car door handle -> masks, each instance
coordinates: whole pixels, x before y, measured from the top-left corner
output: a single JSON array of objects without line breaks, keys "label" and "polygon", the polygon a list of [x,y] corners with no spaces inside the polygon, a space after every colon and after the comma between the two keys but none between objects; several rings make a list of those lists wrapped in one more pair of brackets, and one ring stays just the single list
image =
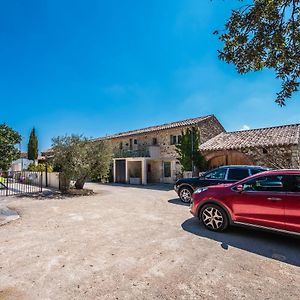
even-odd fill
[{"label": "car door handle", "polygon": [[271,197],[269,198],[267,198],[267,200],[272,201],[282,201],[282,199],[281,198]]}]

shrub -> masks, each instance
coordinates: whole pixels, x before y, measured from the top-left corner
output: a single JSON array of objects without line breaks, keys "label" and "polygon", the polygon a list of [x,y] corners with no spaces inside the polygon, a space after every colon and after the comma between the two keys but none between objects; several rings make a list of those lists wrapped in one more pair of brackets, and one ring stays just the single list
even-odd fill
[{"label": "shrub", "polygon": [[[34,164],[34,163],[30,163],[27,169],[27,170],[33,172],[46,172],[46,164],[42,163],[41,163],[37,165]],[[53,172],[53,166],[48,164],[47,168],[47,172]]]}]

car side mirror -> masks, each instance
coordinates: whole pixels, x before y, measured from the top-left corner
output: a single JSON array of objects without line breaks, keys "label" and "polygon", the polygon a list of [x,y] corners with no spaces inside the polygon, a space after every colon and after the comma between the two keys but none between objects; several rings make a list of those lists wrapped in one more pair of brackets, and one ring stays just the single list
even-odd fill
[{"label": "car side mirror", "polygon": [[236,191],[240,193],[244,191],[243,185],[237,185],[236,187]]}]

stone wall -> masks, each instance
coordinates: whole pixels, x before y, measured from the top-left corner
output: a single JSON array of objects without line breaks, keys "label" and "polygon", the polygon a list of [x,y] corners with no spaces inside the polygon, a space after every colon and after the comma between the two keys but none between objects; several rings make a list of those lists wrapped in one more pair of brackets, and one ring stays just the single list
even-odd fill
[{"label": "stone wall", "polygon": [[[300,168],[300,145],[285,145],[283,146],[275,146],[265,147],[247,148],[239,150],[239,152],[245,154],[254,165],[264,166],[276,169],[291,168]],[[234,150],[223,150],[225,151],[205,152],[203,153],[208,160],[212,159],[216,157],[227,156],[232,152],[237,152]],[[235,164],[234,162],[230,160],[230,164]],[[237,162],[236,164],[240,164]]]},{"label": "stone wall", "polygon": [[[170,141],[170,136],[179,136],[186,127],[181,127],[179,128],[168,129],[142,134],[134,134],[126,137],[122,137],[116,138],[109,140],[112,144],[115,151],[119,151],[121,142],[123,150],[130,150],[130,139],[132,139],[132,149],[135,150],[149,146],[153,144],[153,138],[157,138],[157,144],[160,148],[160,159],[177,159],[177,154],[175,150],[175,145],[172,145]],[[222,125],[218,121],[215,117],[209,119],[202,122],[198,126],[200,130],[201,140],[202,143],[208,140],[222,132],[225,131]],[[135,146],[134,142],[135,138],[137,140],[137,144]]]},{"label": "stone wall", "polygon": [[297,151],[295,152],[294,146],[285,145],[287,146],[276,146],[261,148],[244,149],[242,152],[251,157],[253,161],[256,165],[260,165],[272,168],[280,168],[278,169],[287,168],[299,168],[299,162],[298,165],[293,156],[297,156]]}]

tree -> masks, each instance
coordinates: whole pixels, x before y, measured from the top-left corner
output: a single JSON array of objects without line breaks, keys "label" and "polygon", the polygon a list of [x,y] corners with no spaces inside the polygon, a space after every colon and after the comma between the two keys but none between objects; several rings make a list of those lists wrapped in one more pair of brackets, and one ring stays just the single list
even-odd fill
[{"label": "tree", "polygon": [[[265,68],[270,69],[274,69],[277,78],[281,80],[281,89],[277,94],[275,102],[282,106],[286,104],[286,100],[290,98],[294,92],[298,91],[299,86],[300,68],[300,0],[254,0],[249,4],[243,5],[240,9],[234,10],[225,25],[225,31],[219,35],[219,39],[224,43],[223,49],[219,51],[219,58],[229,63],[233,63],[240,74],[261,70]],[[218,29],[214,33],[219,34]]]},{"label": "tree", "polygon": [[28,144],[28,159],[31,160],[36,160],[38,157],[38,140],[36,135],[35,128],[33,128],[30,134],[30,136]]},{"label": "tree", "polygon": [[16,144],[20,143],[21,142],[21,138],[20,134],[5,124],[0,124],[0,170],[4,171],[8,170],[12,162],[17,159],[20,158],[20,153],[18,149],[16,148]]},{"label": "tree", "polygon": [[70,136],[66,136],[54,138],[52,144],[52,149],[54,154],[53,161],[54,169],[60,171],[65,184],[65,189],[69,188],[71,180],[75,180],[75,189],[83,189],[86,180],[90,177],[96,177],[99,179],[103,179],[108,175],[109,167],[112,157],[112,153],[109,145],[103,141],[92,142],[84,137],[76,135],[72,135]]},{"label": "tree", "polygon": [[201,153],[199,149],[200,145],[200,132],[198,128],[194,127],[191,129],[188,128],[184,131],[182,131],[181,139],[180,143],[176,147],[176,152],[178,153],[180,162],[184,171],[191,171],[194,173],[193,167],[196,167],[200,171],[204,171],[207,167],[207,163],[205,159]]},{"label": "tree", "polygon": [[30,163],[27,168],[27,171],[36,172],[46,172],[46,168],[48,173],[54,172],[53,171],[53,166],[48,164],[47,165],[43,163],[40,163],[36,165],[37,164],[31,163]]},{"label": "tree", "polygon": [[92,146],[88,147],[89,154],[88,155],[92,158],[91,163],[91,175],[90,175],[92,179],[98,181],[102,181],[106,180],[109,176],[110,171],[110,167],[112,160],[112,149],[110,145],[106,142],[102,141],[96,141],[95,143],[94,141]]}]

